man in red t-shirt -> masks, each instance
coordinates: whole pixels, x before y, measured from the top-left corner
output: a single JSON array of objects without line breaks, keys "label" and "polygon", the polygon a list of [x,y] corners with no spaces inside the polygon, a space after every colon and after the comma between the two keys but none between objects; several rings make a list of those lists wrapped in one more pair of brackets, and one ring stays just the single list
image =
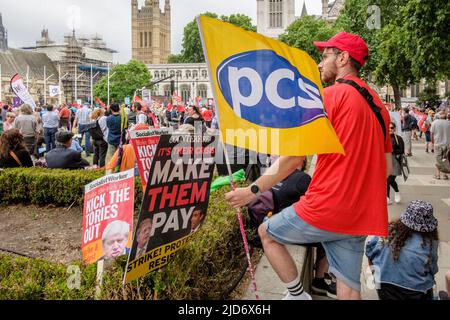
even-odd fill
[{"label": "man in red t-shirt", "polygon": [[[388,127],[390,120],[389,115],[376,93],[356,75],[368,59],[368,48],[363,39],[356,35],[341,32],[326,42],[318,42],[314,43],[323,53],[319,68],[322,81],[333,85],[324,89],[323,95],[326,112],[345,150],[345,155],[337,154],[327,154],[319,155],[312,181],[307,192],[297,203],[275,215],[260,226],[259,233],[267,258],[289,292],[285,299],[296,300],[307,300],[312,299],[303,289],[295,263],[286,249],[284,244],[301,244],[322,242],[329,262],[329,270],[337,279],[337,291],[338,299],[360,299],[360,275],[366,235],[388,236],[388,221],[386,195],[386,180],[392,170],[391,154],[392,148],[388,133],[385,137],[381,124],[365,98],[350,84],[335,82],[339,79],[350,80],[369,91],[384,123],[385,132],[389,132]],[[304,157],[280,157],[277,163],[267,170],[265,174],[249,187],[239,189],[226,195],[226,199],[235,207],[241,207],[253,200],[259,193],[267,190],[290,174],[303,161]]]},{"label": "man in red t-shirt", "polygon": [[60,119],[59,124],[59,128],[63,128],[67,129],[68,127],[69,122],[71,114],[71,112],[66,105],[62,105],[60,110],[59,113]]}]

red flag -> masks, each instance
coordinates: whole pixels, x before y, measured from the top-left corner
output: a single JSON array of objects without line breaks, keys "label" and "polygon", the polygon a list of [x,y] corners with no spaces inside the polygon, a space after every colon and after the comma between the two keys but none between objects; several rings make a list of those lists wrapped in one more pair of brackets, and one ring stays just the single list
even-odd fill
[{"label": "red flag", "polygon": [[135,104],[133,103],[138,103],[145,109],[147,109],[149,107],[147,103],[138,96],[135,96],[133,99],[132,103]]},{"label": "red flag", "polygon": [[151,118],[153,122],[154,126],[156,129],[160,129],[160,126],[156,118],[153,114],[154,113],[150,112],[149,115]]},{"label": "red flag", "polygon": [[97,96],[95,100],[101,107],[103,107],[104,109],[105,105]]},{"label": "red flag", "polygon": [[176,91],[174,91],[173,96],[173,97],[179,104],[182,100],[182,99],[181,97],[177,95]]}]

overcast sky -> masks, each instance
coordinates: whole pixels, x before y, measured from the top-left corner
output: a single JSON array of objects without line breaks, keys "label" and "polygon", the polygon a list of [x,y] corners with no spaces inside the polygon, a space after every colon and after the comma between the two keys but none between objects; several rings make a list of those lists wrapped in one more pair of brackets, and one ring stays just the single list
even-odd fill
[{"label": "overcast sky", "polygon": [[[119,52],[115,57],[116,62],[125,63],[131,59],[131,0],[24,0],[18,1],[0,0],[0,12],[3,17],[3,24],[9,32],[9,47],[16,48],[35,45],[35,41],[39,39],[44,25],[49,31],[49,36],[53,41],[62,42],[65,34],[70,33],[71,27],[75,21],[77,35],[90,36],[96,34],[102,35],[108,46]],[[172,53],[180,53],[184,27],[199,14],[207,11],[214,12],[220,15],[229,15],[235,13],[245,14],[252,18],[254,26],[256,23],[256,0],[171,0],[172,8]],[[306,1],[306,6],[309,14],[321,15],[321,1],[317,0],[296,0],[296,16],[300,16],[303,1]],[[165,0],[160,0],[162,8]]]}]

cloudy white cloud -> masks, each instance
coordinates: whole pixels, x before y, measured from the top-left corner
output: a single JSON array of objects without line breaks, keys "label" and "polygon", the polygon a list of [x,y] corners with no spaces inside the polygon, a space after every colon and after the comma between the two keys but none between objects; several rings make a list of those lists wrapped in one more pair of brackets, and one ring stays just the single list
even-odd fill
[{"label": "cloudy white cloud", "polygon": [[[77,30],[77,34],[89,36],[97,34],[102,35],[108,46],[118,51],[114,60],[121,63],[127,62],[131,57],[131,0],[20,0],[0,0],[0,12],[3,16],[3,23],[8,30],[9,36],[9,46],[15,48],[29,46],[33,46],[39,38],[43,27],[47,28],[51,39],[58,42],[62,42],[65,34],[70,33],[71,26],[75,24]],[[256,26],[256,0],[171,0],[172,6],[172,53],[179,53],[181,49],[184,26],[191,21],[199,14],[207,11],[214,12],[220,15],[229,15],[235,13],[245,14],[251,17]],[[308,12],[312,14],[320,14],[321,10],[320,0],[305,0]],[[296,0],[296,11],[298,16],[303,4],[303,0]],[[162,8],[165,0],[160,0]]]}]

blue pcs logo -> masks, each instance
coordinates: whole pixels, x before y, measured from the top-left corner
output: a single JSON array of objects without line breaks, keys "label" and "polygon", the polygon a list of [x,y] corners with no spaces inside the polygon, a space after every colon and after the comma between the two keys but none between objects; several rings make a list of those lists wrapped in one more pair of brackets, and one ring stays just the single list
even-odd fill
[{"label": "blue pcs logo", "polygon": [[292,128],[301,126],[321,117],[325,117],[322,100],[319,89],[316,84],[302,75],[289,61],[270,50],[257,50],[238,54],[230,57],[221,63],[217,70],[217,77],[220,89],[225,99],[238,116],[250,122],[261,126],[275,128]]}]

